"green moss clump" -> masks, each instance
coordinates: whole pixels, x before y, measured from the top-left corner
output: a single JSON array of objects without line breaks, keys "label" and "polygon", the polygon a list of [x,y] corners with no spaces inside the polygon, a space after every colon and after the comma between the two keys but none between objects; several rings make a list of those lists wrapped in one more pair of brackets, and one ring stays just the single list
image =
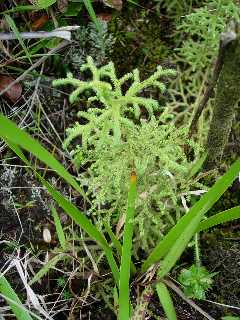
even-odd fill
[{"label": "green moss clump", "polygon": [[171,32],[171,27],[168,22],[155,13],[144,10],[134,9],[129,7],[122,13],[121,17],[115,16],[108,24],[108,30],[112,33],[116,40],[111,57],[111,59],[118,68],[120,74],[128,73],[129,68],[132,69],[137,67],[144,76],[148,75],[154,71],[155,66],[167,59],[170,51],[166,38]]}]

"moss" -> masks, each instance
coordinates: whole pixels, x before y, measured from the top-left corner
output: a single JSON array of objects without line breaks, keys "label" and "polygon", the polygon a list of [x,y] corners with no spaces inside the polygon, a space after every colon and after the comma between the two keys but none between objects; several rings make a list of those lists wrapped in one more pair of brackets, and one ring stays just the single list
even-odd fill
[{"label": "moss", "polygon": [[117,16],[112,19],[108,26],[109,30],[116,39],[115,45],[111,55],[111,59],[115,64],[120,73],[123,74],[134,68],[138,67],[140,69],[140,73],[146,76],[155,70],[157,64],[161,64],[165,61],[170,52],[170,48],[169,46],[170,40],[166,38],[171,34],[171,26],[169,21],[165,20],[156,13],[151,11],[142,10],[137,7],[127,7],[121,16]]}]

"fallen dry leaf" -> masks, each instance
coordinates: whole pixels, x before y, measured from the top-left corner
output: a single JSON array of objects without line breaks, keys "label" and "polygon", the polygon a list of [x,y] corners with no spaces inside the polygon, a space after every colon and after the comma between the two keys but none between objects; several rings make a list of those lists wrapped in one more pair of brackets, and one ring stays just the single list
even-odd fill
[{"label": "fallen dry leaf", "polygon": [[[20,83],[16,83],[8,90],[4,93],[4,96],[8,98],[10,101],[14,103],[21,97],[22,93],[22,87]],[[0,75],[0,91],[4,90],[7,86],[11,84],[15,79],[10,76],[6,75]]]},{"label": "fallen dry leaf", "polygon": [[49,19],[47,14],[45,14],[35,20],[32,24],[32,30],[35,31],[36,31],[42,28],[48,20]]}]

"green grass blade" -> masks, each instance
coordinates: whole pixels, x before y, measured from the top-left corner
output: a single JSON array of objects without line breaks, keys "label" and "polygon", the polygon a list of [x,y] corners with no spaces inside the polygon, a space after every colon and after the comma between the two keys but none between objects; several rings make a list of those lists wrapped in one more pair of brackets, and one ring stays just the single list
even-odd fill
[{"label": "green grass blade", "polygon": [[122,253],[122,247],[120,242],[112,231],[110,227],[106,221],[103,222],[103,223],[106,230],[111,240],[117,251],[119,255],[120,257]]},{"label": "green grass blade", "polygon": [[[120,242],[112,231],[109,225],[104,221],[104,226],[111,240],[119,255],[120,257],[122,254],[122,247]],[[131,262],[131,271],[133,274],[136,273],[136,268],[132,261]]]},{"label": "green grass blade", "polygon": [[214,226],[240,218],[240,206],[237,206],[232,208],[216,214],[212,216],[201,222],[200,223],[198,227],[197,232],[203,231],[208,229]]},{"label": "green grass blade", "polygon": [[48,261],[35,275],[29,283],[30,286],[36,282],[37,282],[45,275],[49,272],[49,270],[56,266],[57,263],[62,260],[66,258],[68,256],[64,254],[60,254],[58,255],[57,255]]},{"label": "green grass blade", "polygon": [[168,289],[167,286],[163,283],[161,282],[156,285],[156,287],[158,296],[161,304],[163,308],[168,320],[177,320],[177,318],[174,306]]},{"label": "green grass blade", "polygon": [[11,308],[16,317],[16,319],[21,320],[32,320],[32,318],[26,309],[22,304],[19,298],[7,280],[4,276],[0,274],[0,292],[3,294]]},{"label": "green grass blade", "polygon": [[189,173],[187,179],[191,179],[202,167],[203,164],[206,159],[207,155],[207,152],[205,152],[193,165],[191,168]]},{"label": "green grass blade", "polygon": [[202,215],[200,211],[190,220],[190,221],[184,228],[182,232],[179,236],[176,242],[175,242],[169,246],[169,248],[168,252],[161,263],[157,274],[159,278],[163,278],[171,269],[175,264],[178,259],[187,246],[193,236],[196,232],[196,230],[202,218]]},{"label": "green grass blade", "polygon": [[54,220],[56,231],[60,244],[64,252],[66,249],[66,240],[65,236],[61,223],[60,219],[56,210],[55,207],[52,207],[51,210]]},{"label": "green grass blade", "polygon": [[98,32],[100,32],[100,27],[99,22],[97,18],[94,10],[92,4],[91,0],[83,0],[85,6],[89,14],[89,15],[94,23]]},{"label": "green grass blade", "polygon": [[[214,185],[207,193],[202,196],[202,197],[179,221],[159,243],[154,249],[150,255],[143,264],[142,269],[143,272],[147,270],[151,265],[157,262],[168,253],[170,248],[172,248],[175,242],[178,241],[180,236],[188,226],[191,222],[197,216],[193,225],[194,229],[190,231],[191,237],[196,231],[199,223],[203,216],[213,205],[221,196],[232,183],[238,174],[240,170],[240,160],[237,160],[229,169]],[[189,238],[189,234],[185,236]],[[178,259],[176,255],[175,260]],[[179,250],[178,256],[180,252]]]},{"label": "green grass blade", "polygon": [[20,145],[24,149],[28,151],[34,155],[40,160],[44,163],[50,168],[56,171],[57,174],[61,177],[77,191],[85,198],[86,198],[84,193],[79,185],[73,176],[55,159],[51,153],[47,151],[44,147],[42,147],[40,143],[34,139],[24,131],[20,129],[11,121],[4,116],[5,115],[0,114],[0,137],[5,140],[9,140],[16,145]]},{"label": "green grass blade", "polygon": [[[113,274],[114,279],[117,285],[119,285],[119,271],[115,259],[114,259],[111,247],[109,246],[103,234],[100,233],[98,229],[94,226],[88,218],[83,214],[67,199],[62,195],[49,183],[36,172],[32,166],[33,171],[37,177],[46,188],[53,198],[58,204],[61,208],[62,207],[66,214],[72,218],[75,222],[77,224],[93,238],[101,247],[104,251],[108,261],[110,267]],[[5,140],[8,145],[17,155],[24,163],[31,167],[31,165],[18,146],[11,141],[7,139]]]},{"label": "green grass blade", "polygon": [[126,214],[126,218],[124,228],[123,241],[121,263],[120,270],[119,293],[119,320],[125,320],[130,318],[130,304],[129,289],[130,269],[131,261],[132,241],[134,224],[135,202],[136,197],[137,193],[136,184],[136,175],[131,175],[130,187],[128,194],[128,204]]},{"label": "green grass blade", "polygon": [[26,56],[30,62],[31,64],[32,62],[31,57],[27,48],[25,45],[23,40],[14,21],[10,16],[6,14],[5,16],[4,14],[5,19],[15,35],[23,49],[26,55]]}]

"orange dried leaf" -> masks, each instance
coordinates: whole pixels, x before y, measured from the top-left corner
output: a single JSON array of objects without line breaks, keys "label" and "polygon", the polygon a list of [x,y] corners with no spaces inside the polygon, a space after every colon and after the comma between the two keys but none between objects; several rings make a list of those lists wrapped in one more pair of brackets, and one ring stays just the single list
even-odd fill
[{"label": "orange dried leaf", "polygon": [[[14,103],[21,97],[22,93],[22,87],[20,83],[16,83],[9,89],[4,93],[4,96],[8,98],[10,101]],[[0,75],[0,91],[4,90],[7,87],[12,83],[15,79],[10,76],[4,75]]]},{"label": "orange dried leaf", "polygon": [[37,19],[32,23],[32,30],[35,31],[41,29],[45,24],[48,20],[48,18],[49,20],[48,15],[44,14],[46,15],[43,15]]}]

